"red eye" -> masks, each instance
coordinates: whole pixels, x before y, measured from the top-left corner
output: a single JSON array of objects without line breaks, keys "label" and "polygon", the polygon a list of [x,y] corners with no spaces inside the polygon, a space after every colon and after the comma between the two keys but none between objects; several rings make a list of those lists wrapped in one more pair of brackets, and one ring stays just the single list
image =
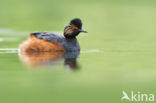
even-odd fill
[{"label": "red eye", "polygon": [[78,28],[79,27],[75,27],[76,31]]}]

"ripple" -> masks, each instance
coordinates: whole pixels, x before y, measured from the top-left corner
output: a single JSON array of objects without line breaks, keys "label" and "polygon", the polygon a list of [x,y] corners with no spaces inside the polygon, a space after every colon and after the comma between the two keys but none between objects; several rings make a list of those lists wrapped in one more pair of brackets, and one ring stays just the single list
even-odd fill
[{"label": "ripple", "polygon": [[[19,49],[17,48],[0,48],[0,53],[18,53],[19,51]],[[97,53],[104,52],[102,50],[98,49],[92,49],[88,50],[84,50],[80,52],[82,53]]]},{"label": "ripple", "polygon": [[16,38],[11,37],[13,38],[10,37],[8,38],[0,38],[0,42],[9,41],[18,41],[20,39]]},{"label": "ripple", "polygon": [[84,50],[80,52],[82,53],[98,53],[103,51],[99,49],[92,49],[90,50]]},{"label": "ripple", "polygon": [[18,53],[18,48],[0,48],[0,52],[1,54],[4,53]]}]

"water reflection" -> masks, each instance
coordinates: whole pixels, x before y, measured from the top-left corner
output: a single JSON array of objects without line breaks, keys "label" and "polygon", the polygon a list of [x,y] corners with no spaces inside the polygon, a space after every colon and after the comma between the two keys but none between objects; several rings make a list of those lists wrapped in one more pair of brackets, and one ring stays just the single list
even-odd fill
[{"label": "water reflection", "polygon": [[65,53],[64,58],[64,65],[69,68],[74,69],[78,69],[79,67],[78,62],[77,64],[77,59],[80,53],[79,51],[77,52],[69,52]]},{"label": "water reflection", "polygon": [[64,59],[64,66],[65,68],[74,69],[79,69],[79,66],[77,62],[77,59],[80,53],[79,51],[75,52],[65,52],[67,53],[63,52],[23,52],[19,54],[19,56],[21,60],[22,61],[27,64],[28,64],[33,67],[40,66],[52,65],[56,62],[58,62],[63,59]]}]

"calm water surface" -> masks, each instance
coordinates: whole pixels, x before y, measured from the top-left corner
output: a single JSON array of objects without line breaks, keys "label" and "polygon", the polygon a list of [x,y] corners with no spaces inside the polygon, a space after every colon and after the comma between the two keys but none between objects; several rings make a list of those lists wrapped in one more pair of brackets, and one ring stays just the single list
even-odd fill
[{"label": "calm water surface", "polygon": [[[58,52],[27,53],[22,53],[18,52],[18,48],[2,47],[4,48],[0,48],[0,83],[1,94],[2,100],[10,102],[12,100],[18,101],[20,102],[24,100],[27,102],[35,101],[39,102],[48,101],[46,102],[52,101],[59,102],[68,101],[72,101],[78,103],[84,101],[90,103],[94,103],[98,101],[102,103],[102,101],[120,101],[120,97],[122,96],[122,90],[129,91],[133,90],[136,91],[150,92],[155,93],[155,72],[156,74],[155,66],[155,56],[154,50],[148,50],[146,49],[142,50],[136,49],[126,50],[118,48],[115,49],[106,47],[106,49],[100,48],[96,48],[88,49],[82,48],[81,52],[72,52],[68,53]],[[5,43],[9,44],[21,42],[22,36],[15,40],[8,40],[7,42],[7,37],[2,37],[5,38],[2,43],[5,45]],[[81,40],[85,38],[84,36],[80,36]],[[114,100],[110,100],[113,95]],[[126,43],[126,41],[119,41],[121,42]],[[107,43],[110,41],[105,41],[103,42]],[[6,98],[9,97],[9,100]],[[26,97],[30,99],[26,99]]]}]

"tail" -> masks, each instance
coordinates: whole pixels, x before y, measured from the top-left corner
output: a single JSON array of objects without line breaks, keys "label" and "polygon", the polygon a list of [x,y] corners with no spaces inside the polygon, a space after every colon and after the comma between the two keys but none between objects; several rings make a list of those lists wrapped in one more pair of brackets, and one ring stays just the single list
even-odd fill
[{"label": "tail", "polygon": [[19,48],[21,52],[34,52],[34,51],[38,52],[42,52],[47,51],[45,52],[50,51],[64,51],[64,49],[61,45],[60,43],[53,43],[49,41],[36,38],[34,34],[32,33],[31,33],[28,39],[29,40],[24,41],[19,47]]}]

